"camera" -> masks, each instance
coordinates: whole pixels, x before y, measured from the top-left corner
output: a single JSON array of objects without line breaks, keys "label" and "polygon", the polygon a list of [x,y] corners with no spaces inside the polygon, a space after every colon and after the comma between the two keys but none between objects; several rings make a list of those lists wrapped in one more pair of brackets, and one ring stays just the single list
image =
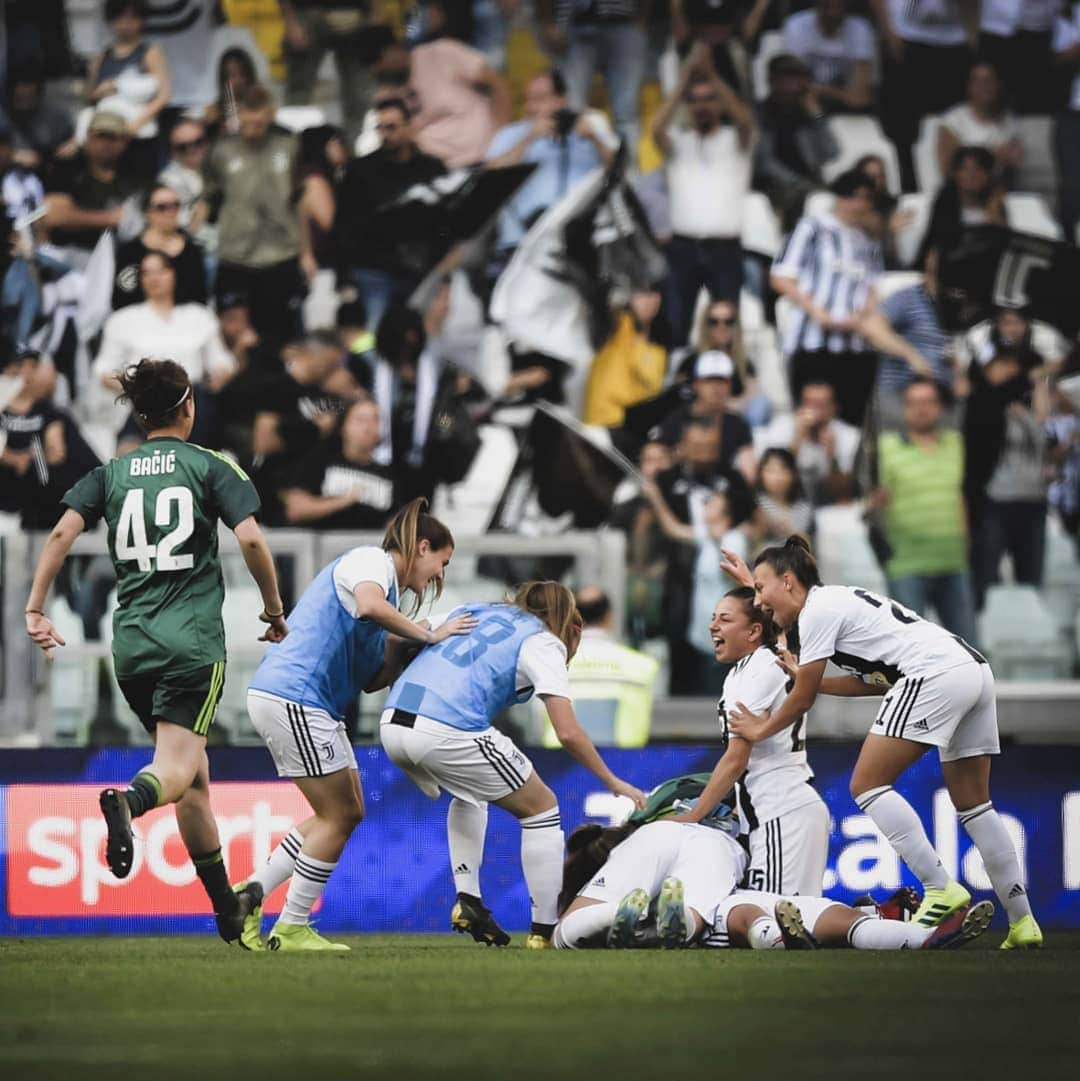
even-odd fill
[{"label": "camera", "polygon": [[555,133],[558,137],[565,138],[572,132],[578,118],[578,113],[568,108],[564,108],[557,111],[554,115]]}]

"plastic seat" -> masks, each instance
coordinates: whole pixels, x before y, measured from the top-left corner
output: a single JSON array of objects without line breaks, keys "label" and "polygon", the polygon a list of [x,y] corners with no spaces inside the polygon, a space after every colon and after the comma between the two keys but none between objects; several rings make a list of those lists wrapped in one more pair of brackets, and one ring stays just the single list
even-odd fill
[{"label": "plastic seat", "polygon": [[741,243],[745,250],[773,258],[779,253],[783,240],[780,222],[768,198],[760,192],[752,191],[746,193],[744,203],[744,213],[741,236]]},{"label": "plastic seat", "polygon": [[1072,646],[1047,617],[1043,601],[1038,590],[1031,586],[1008,584],[993,586],[988,590],[985,606],[978,620],[980,642],[994,664],[995,673],[999,678],[1031,680],[1068,678],[1072,665]]},{"label": "plastic seat", "polygon": [[918,138],[913,146],[913,160],[914,170],[919,190],[931,197],[936,193],[943,180],[938,160],[937,147],[938,130],[942,122],[940,115],[928,115],[921,121]]},{"label": "plastic seat", "polygon": [[752,63],[752,83],[755,99],[761,101],[769,95],[768,72],[768,65],[772,58],[784,52],[783,35],[782,31],[770,31],[762,34],[759,40],[758,49]]},{"label": "plastic seat", "polygon": [[299,133],[307,129],[323,126],[327,123],[326,115],[320,107],[312,105],[294,106],[283,106],[277,109],[275,118],[277,123],[295,133]]},{"label": "plastic seat", "polygon": [[1043,197],[1035,192],[1012,192],[1005,195],[1005,205],[1008,223],[1016,231],[1057,240],[1062,240],[1062,230]]},{"label": "plastic seat", "polygon": [[873,154],[882,158],[885,166],[888,189],[895,192],[900,190],[900,173],[898,156],[894,144],[885,134],[877,120],[869,116],[844,115],[830,117],[827,123],[839,146],[839,154],[823,167],[823,174],[827,182],[849,169],[864,155]]}]

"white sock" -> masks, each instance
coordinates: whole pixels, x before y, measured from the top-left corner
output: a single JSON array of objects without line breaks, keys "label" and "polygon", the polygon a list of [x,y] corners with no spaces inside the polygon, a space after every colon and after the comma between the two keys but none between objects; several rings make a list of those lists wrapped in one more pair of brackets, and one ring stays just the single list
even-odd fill
[{"label": "white sock", "polygon": [[581,944],[596,934],[606,931],[614,921],[618,906],[613,902],[604,902],[583,907],[563,917],[556,926],[553,938],[554,946],[559,949],[582,949]]},{"label": "white sock", "polygon": [[553,926],[558,918],[558,896],[561,888],[564,856],[564,836],[561,826],[559,810],[557,806],[539,814],[521,819],[521,862],[530,897],[532,923]]},{"label": "white sock", "polygon": [[451,800],[447,815],[447,827],[448,845],[456,892],[468,894],[477,898],[481,897],[480,878],[488,817],[488,807],[486,803],[478,806],[455,797]]},{"label": "white sock", "polygon": [[747,932],[747,936],[751,949],[784,949],[784,944],[780,930],[772,916],[762,916],[753,921]]},{"label": "white sock", "polygon": [[301,851],[304,838],[297,828],[293,828],[272,852],[263,866],[250,875],[248,881],[258,881],[263,889],[264,895],[268,895],[293,874],[296,860]]},{"label": "white sock", "polygon": [[328,862],[315,859],[302,852],[297,859],[294,873],[287,893],[284,907],[279,918],[280,922],[287,924],[306,924],[309,920],[312,908],[321,895],[327,881],[338,862]]},{"label": "white sock", "polygon": [[950,879],[933,847],[917,814],[908,802],[890,786],[882,786],[867,791],[856,797],[855,802],[872,820],[925,888],[946,888]]},{"label": "white sock", "polygon": [[1006,911],[1010,924],[1032,914],[1029,898],[1022,879],[1018,856],[1012,841],[998,813],[990,801],[959,813],[958,817],[981,855],[986,872],[997,895]]},{"label": "white sock", "polygon": [[923,928],[914,924],[868,916],[864,916],[856,921],[847,932],[848,943],[852,948],[862,950],[886,950],[919,949],[934,929]]}]

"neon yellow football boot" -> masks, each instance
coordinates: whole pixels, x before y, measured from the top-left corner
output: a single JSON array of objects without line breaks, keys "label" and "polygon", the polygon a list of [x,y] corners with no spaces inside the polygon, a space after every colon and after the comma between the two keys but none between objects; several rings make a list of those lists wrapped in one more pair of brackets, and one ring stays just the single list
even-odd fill
[{"label": "neon yellow football boot", "polygon": [[960,883],[952,881],[944,889],[930,888],[926,889],[922,902],[912,919],[914,924],[927,928],[932,928],[937,926],[950,916],[971,904],[971,894]]},{"label": "neon yellow football boot", "polygon": [[262,888],[256,883],[250,884],[246,881],[233,886],[233,890],[241,900],[243,921],[238,941],[242,948],[249,951],[264,951],[266,947],[261,937],[262,905]]},{"label": "neon yellow football boot", "polygon": [[528,950],[545,950],[554,948],[551,939],[537,933],[529,933],[525,941],[525,948]]},{"label": "neon yellow football boot", "polygon": [[288,952],[293,951],[347,951],[351,948],[344,944],[331,942],[325,938],[310,924],[289,924],[278,921],[267,940],[266,948],[272,951]]},{"label": "neon yellow football boot", "polygon": [[1017,922],[1010,924],[1009,933],[1000,948],[1004,950],[1016,949],[1020,950],[1041,949],[1043,945],[1043,935],[1035,919],[1030,915],[1026,915]]}]

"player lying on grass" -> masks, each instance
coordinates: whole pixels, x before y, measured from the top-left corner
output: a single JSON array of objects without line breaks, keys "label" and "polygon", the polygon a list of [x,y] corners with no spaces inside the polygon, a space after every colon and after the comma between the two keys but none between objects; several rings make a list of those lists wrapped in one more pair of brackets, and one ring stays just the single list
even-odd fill
[{"label": "player lying on grass", "polygon": [[[310,924],[310,915],[337,863],[345,844],[365,812],[357,762],[342,719],[363,691],[383,687],[388,637],[417,646],[468,633],[476,623],[468,613],[445,622],[436,632],[397,609],[406,589],[414,594],[414,617],[429,590],[438,598],[454,548],[453,536],[444,524],[425,511],[426,501],[418,498],[401,509],[388,525],[382,545],[357,547],[327,565],[306,588],[289,617],[291,633],[284,642],[269,647],[249,686],[247,703],[253,725],[265,741],[280,776],[293,778],[315,813],[292,830],[247,881],[257,883],[267,895],[291,876],[284,907],[266,943],[271,950],[348,950],[346,945],[328,942]],[[262,949],[260,909],[246,919],[242,942],[250,949]]]},{"label": "player lying on grass", "polygon": [[676,819],[688,822],[701,821],[735,787],[750,852],[750,867],[747,878],[752,887],[814,896],[821,891],[828,850],[830,816],[824,801],[811,785],[813,772],[807,762],[805,716],[801,715],[769,737],[753,744],[728,732],[728,715],[741,702],[762,713],[778,709],[790,688],[789,677],[777,661],[776,628],[771,618],[755,605],[753,589],[742,587],[732,590],[717,602],[710,627],[717,661],[734,664],[725,680],[718,710],[722,738],[727,746],[705,789],[691,810]]},{"label": "player lying on grass", "polygon": [[556,797],[535,771],[531,762],[492,722],[503,709],[539,694],[561,744],[610,791],[643,804],[643,792],[612,774],[575,717],[566,668],[580,641],[580,622],[571,591],[554,581],[522,584],[512,603],[467,605],[451,614],[452,618],[469,611],[478,621],[470,633],[423,649],[394,683],[381,719],[380,740],[389,757],[433,800],[445,789],[452,796],[447,817],[448,845],[458,899],[451,914],[451,927],[489,945],[505,946],[511,941],[481,901],[480,878],[489,803],[494,803],[521,821],[521,861],[531,900],[532,922],[526,948],[547,948],[556,921],[565,842]]},{"label": "player lying on grass", "polygon": [[[756,744],[787,728],[810,709],[819,692],[846,696],[885,695],[871,732],[866,737],[850,780],[851,795],[925,887],[924,900],[913,921],[931,928],[970,904],[970,892],[950,876],[932,845],[917,813],[892,784],[931,747],[937,747],[943,778],[960,821],[972,839],[1010,923],[1003,949],[1040,948],[1044,938],[1033,916],[1015,847],[990,798],[990,763],[999,750],[994,678],[987,661],[967,643],[888,598],[858,588],[822,585],[816,563],[804,538],[792,535],[784,545],[767,548],[757,556],[752,574],[740,558],[730,559],[724,567],[744,585],[754,587],[759,604],[786,630],[799,630],[799,665],[791,692],[767,717],[741,703],[728,715],[730,732]],[[841,677],[824,677],[829,659],[851,674]]]},{"label": "player lying on grass", "polygon": [[260,641],[281,642],[287,630],[271,554],[254,516],[261,506],[255,489],[242,470],[222,455],[187,443],[194,423],[195,406],[188,374],[173,361],[145,359],[117,376],[146,439],[136,450],[91,471],[62,498],[67,508],[42,550],[27,606],[27,633],[47,654],[64,642],[43,612],[47,594],[76,537],[104,517],[108,528],[108,548],[117,576],[117,606],[114,614],[112,650],[117,678],[124,697],[155,742],[154,760],[134,777],[125,791],[108,788],[99,795],[107,827],[106,860],[116,878],[128,876],[135,854],[131,821],[157,806],[174,802],[181,836],[214,908],[219,932],[227,942],[239,939],[245,918],[260,905],[262,894],[257,884],[236,894],[227,880],[216,822],[210,807],[206,739],[223,690],[226,652],[221,610],[225,594],[218,552],[218,520],[234,531],[245,561],[260,590],[264,606],[259,618],[270,626]]}]

